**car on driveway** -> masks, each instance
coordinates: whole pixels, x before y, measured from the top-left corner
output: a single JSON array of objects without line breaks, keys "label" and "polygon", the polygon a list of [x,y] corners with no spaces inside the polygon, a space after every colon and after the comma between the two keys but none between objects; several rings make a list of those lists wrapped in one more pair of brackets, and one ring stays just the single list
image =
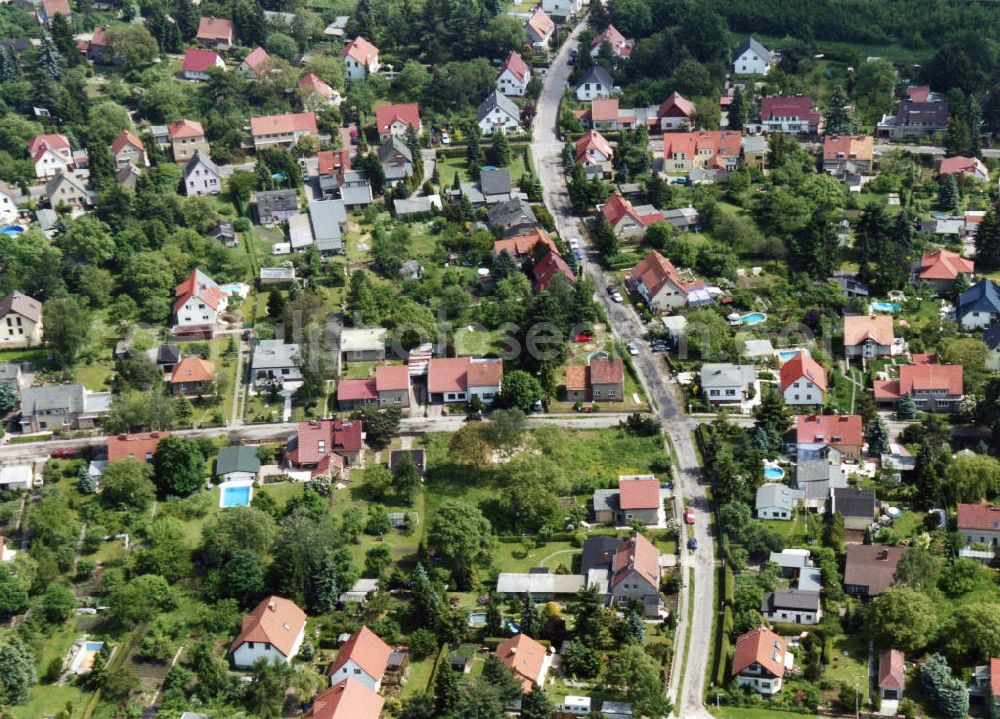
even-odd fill
[{"label": "car on driveway", "polygon": [[483,420],[483,415],[481,411],[472,411],[466,414],[464,422],[477,422]]},{"label": "car on driveway", "polygon": [[581,332],[574,337],[574,341],[577,343],[585,343],[589,342],[593,340],[593,332],[585,331]]},{"label": "car on driveway", "polygon": [[687,548],[692,551],[697,550],[698,546],[698,543],[696,538],[693,537],[688,540],[687,544]]},{"label": "car on driveway", "polygon": [[690,525],[695,523],[695,510],[691,507],[686,507],[684,514],[684,519],[685,523]]},{"label": "car on driveway", "polygon": [[612,300],[616,303],[622,303],[623,301],[623,297],[620,293],[616,291],[612,296]]},{"label": "car on driveway", "polygon": [[669,345],[664,342],[659,341],[651,343],[651,347],[652,351],[657,352],[664,352],[669,350]]},{"label": "car on driveway", "polygon": [[638,348],[633,342],[628,342],[626,347],[630,355],[635,356],[639,354]]},{"label": "car on driveway", "polygon": [[612,295],[616,293],[617,292],[616,288],[614,284],[608,284],[606,290],[608,295]]},{"label": "car on driveway", "polygon": [[449,133],[446,131],[442,131],[440,137],[442,144],[447,145],[451,144],[451,139]]},{"label": "car on driveway", "polygon": [[58,448],[52,451],[51,456],[53,458],[72,458],[80,456],[81,452],[80,448],[68,447],[61,448]]}]

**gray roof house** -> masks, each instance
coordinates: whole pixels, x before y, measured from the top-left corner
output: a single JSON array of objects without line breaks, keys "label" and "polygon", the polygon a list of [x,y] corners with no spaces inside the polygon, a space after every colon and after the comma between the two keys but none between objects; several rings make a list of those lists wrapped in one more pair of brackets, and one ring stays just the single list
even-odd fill
[{"label": "gray roof house", "polygon": [[729,363],[705,363],[701,369],[700,378],[703,394],[708,401],[715,403],[740,403],[746,398],[746,389],[756,381],[756,368],[752,365],[737,365]]},{"label": "gray roof house", "polygon": [[388,184],[393,186],[413,174],[413,159],[411,151],[404,141],[393,135],[381,144],[379,150],[379,161],[382,167]]},{"label": "gray roof house", "polygon": [[421,215],[430,214],[437,210],[442,209],[442,202],[439,194],[435,194],[423,196],[414,196],[407,198],[393,200],[393,207],[394,213],[397,218],[402,218],[413,215]]},{"label": "gray roof house", "polygon": [[517,198],[509,201],[499,203],[490,208],[487,213],[489,225],[500,225],[504,230],[506,236],[518,235],[529,231],[539,224],[529,203],[523,199]]},{"label": "gray roof house", "polygon": [[90,393],[80,384],[62,384],[24,388],[21,397],[21,427],[23,432],[37,432],[53,430],[72,430],[93,428],[97,418],[107,413],[110,407],[111,399],[111,392]]},{"label": "gray roof house", "polygon": [[831,491],[831,497],[830,508],[831,514],[838,513],[843,516],[845,529],[864,530],[873,522],[878,508],[875,490],[867,490],[851,487],[836,488]]},{"label": "gray roof house", "polygon": [[819,620],[821,613],[820,593],[818,591],[782,588],[767,594],[762,601],[760,613],[771,622],[782,622],[800,624],[816,624]]},{"label": "gray roof house", "polygon": [[0,363],[0,384],[10,384],[15,390],[19,390],[22,380],[22,376],[21,365],[16,363]]},{"label": "gray roof house", "polygon": [[802,498],[805,506],[811,509],[822,509],[829,498],[831,489],[847,487],[847,481],[842,468],[842,453],[834,447],[825,447],[818,450],[801,450],[797,456],[795,478],[796,488],[803,492]]},{"label": "gray roof house", "polygon": [[344,200],[311,200],[308,205],[309,217],[316,246],[321,255],[327,255],[343,252],[343,239],[347,221],[347,212]]},{"label": "gray roof house", "polygon": [[298,196],[296,190],[286,189],[288,190],[259,191],[256,195],[256,205],[258,220],[261,224],[276,224],[286,220],[290,217],[299,213]]},{"label": "gray roof house", "polygon": [[239,445],[225,447],[219,450],[216,460],[215,476],[225,481],[236,479],[255,479],[260,470],[261,465],[256,446]]},{"label": "gray roof house", "polygon": [[212,194],[217,194],[222,190],[223,179],[220,171],[216,164],[206,155],[196,151],[184,168],[183,177],[185,192],[186,196],[198,196]]},{"label": "gray roof house", "polygon": [[756,494],[755,508],[758,519],[770,519],[791,520],[793,516],[793,508],[803,494],[798,490],[792,489],[783,484],[767,483],[758,488]]},{"label": "gray roof house", "polygon": [[235,247],[237,244],[237,238],[233,223],[225,221],[220,221],[209,231],[208,236],[217,241],[225,247]]},{"label": "gray roof house", "polygon": [[488,170],[483,170],[480,174],[479,187],[486,204],[493,204],[511,199],[513,189],[509,170],[505,168],[499,168]]},{"label": "gray roof house", "polygon": [[614,80],[610,72],[603,67],[595,64],[583,75],[576,85],[575,92],[576,98],[582,102],[590,101],[609,97],[614,87]]},{"label": "gray roof house", "polygon": [[373,199],[371,184],[370,180],[365,172],[360,170],[348,170],[343,173],[343,180],[339,188],[340,198],[349,210],[363,207],[372,203]]},{"label": "gray roof house", "polygon": [[275,384],[279,386],[286,380],[297,381],[303,379],[298,364],[299,345],[294,343],[284,343],[281,339],[260,340],[254,348],[251,366],[251,371],[254,387],[258,389]]},{"label": "gray roof house", "polygon": [[521,109],[509,98],[496,89],[489,95],[478,105],[476,112],[477,122],[483,135],[492,135],[498,133],[510,133],[520,131]]}]

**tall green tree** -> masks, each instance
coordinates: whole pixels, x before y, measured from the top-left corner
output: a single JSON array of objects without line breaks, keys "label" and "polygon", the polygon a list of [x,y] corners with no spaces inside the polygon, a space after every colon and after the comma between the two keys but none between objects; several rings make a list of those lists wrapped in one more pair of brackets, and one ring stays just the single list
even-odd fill
[{"label": "tall green tree", "polygon": [[44,338],[51,352],[55,365],[60,368],[71,368],[76,364],[88,340],[90,326],[88,314],[74,297],[63,297],[47,301],[44,306],[45,329]]},{"label": "tall green tree", "polygon": [[980,223],[975,235],[976,261],[977,265],[984,270],[992,270],[1000,268],[1000,211],[995,203],[986,213]]},{"label": "tall green tree", "polygon": [[312,578],[310,614],[328,614],[336,610],[341,589],[338,580],[337,559],[329,552],[323,559],[316,573]]},{"label": "tall green tree", "polygon": [[849,135],[853,133],[853,120],[849,111],[849,100],[842,86],[838,85],[834,89],[829,101],[825,121],[825,131],[827,135]]},{"label": "tall green tree", "polygon": [[203,455],[194,441],[177,435],[172,435],[160,440],[152,459],[155,480],[162,495],[187,496],[201,487],[207,474]]},{"label": "tall green tree", "polygon": [[34,664],[34,660],[29,650],[15,638],[0,647],[0,703],[14,705],[23,704],[28,701],[31,689],[37,681],[37,675]]}]

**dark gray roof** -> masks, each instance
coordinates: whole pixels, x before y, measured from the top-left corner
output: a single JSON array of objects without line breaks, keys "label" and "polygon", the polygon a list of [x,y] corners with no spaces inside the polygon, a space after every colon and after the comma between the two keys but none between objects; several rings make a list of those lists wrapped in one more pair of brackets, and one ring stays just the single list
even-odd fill
[{"label": "dark gray roof", "polygon": [[598,536],[587,539],[583,546],[580,573],[586,576],[591,569],[607,567],[611,562],[614,555],[625,543],[616,537],[606,536]]},{"label": "dark gray roof", "polygon": [[[197,151],[190,159],[185,167],[183,175],[185,179],[200,165],[211,171],[216,175],[221,177],[221,174],[217,166],[213,163],[209,157],[201,154]],[[266,193],[258,193],[258,204],[260,195]]]},{"label": "dark gray roof", "polygon": [[988,279],[982,279],[971,287],[960,294],[957,304],[957,313],[960,318],[969,312],[976,311],[996,314],[1000,313],[1000,286]]},{"label": "dark gray roof", "polygon": [[820,606],[820,593],[816,591],[808,591],[796,589],[779,589],[766,595],[762,601],[761,612],[766,614],[778,609],[818,612]]},{"label": "dark gray roof", "polygon": [[1,318],[12,312],[32,321],[37,323],[41,319],[42,313],[42,306],[40,302],[29,296],[20,292],[13,292],[4,297],[0,302],[0,318]]},{"label": "dark gray roof", "polygon": [[610,72],[600,65],[593,65],[578,82],[576,86],[578,88],[585,83],[589,83],[593,84],[598,83],[602,84],[609,92],[614,86],[614,80]]},{"label": "dark gray roof", "polygon": [[537,225],[537,220],[530,204],[520,198],[516,198],[505,202],[499,203],[490,208],[487,213],[489,224],[494,225],[500,225],[507,228],[525,224]]},{"label": "dark gray roof", "polygon": [[179,345],[173,344],[164,344],[157,349],[156,358],[157,364],[175,364],[180,361],[181,353]]},{"label": "dark gray roof", "polygon": [[897,125],[919,125],[931,127],[947,127],[949,116],[949,105],[944,102],[916,102],[906,99],[899,102],[897,106]]},{"label": "dark gray roof", "polygon": [[216,461],[216,476],[239,472],[258,473],[261,466],[256,446],[237,445],[225,447],[219,450]]},{"label": "dark gray roof", "polygon": [[991,350],[995,350],[1000,344],[1000,322],[994,322],[985,329],[983,335],[983,340]]},{"label": "dark gray roof", "polygon": [[481,102],[476,111],[477,120],[481,120],[487,116],[494,108],[499,108],[519,122],[520,120],[520,108],[509,98],[498,91],[494,91]]},{"label": "dark gray roof", "polygon": [[772,53],[754,38],[750,37],[739,45],[733,54],[733,61],[739,58],[746,50],[751,49],[758,55],[767,62],[770,62],[772,58]]},{"label": "dark gray roof", "polygon": [[308,207],[310,222],[318,251],[340,251],[343,247],[343,226],[347,221],[347,214],[344,200],[311,200]]},{"label": "dark gray roof", "polygon": [[395,136],[393,136],[381,144],[379,150],[379,157],[380,163],[390,162],[397,154],[403,156],[407,162],[412,162],[412,152],[403,140]]},{"label": "dark gray roof", "polygon": [[874,519],[876,507],[876,495],[874,490],[866,490],[850,487],[836,488],[832,489],[833,511],[839,513],[846,518],[848,517]]},{"label": "dark gray roof", "polygon": [[510,174],[509,170],[505,168],[497,168],[499,169],[486,170],[482,171],[480,177],[480,187],[484,196],[503,194],[509,194],[512,189]]},{"label": "dark gray roof", "polygon": [[256,201],[259,214],[267,214],[277,211],[298,210],[298,196],[296,190],[289,190],[261,191],[256,194]]},{"label": "dark gray roof", "polygon": [[207,234],[214,239],[230,239],[235,238],[235,231],[233,223],[229,222],[221,221],[215,225],[215,227]]},{"label": "dark gray roof", "polygon": [[32,416],[40,412],[48,410],[61,410],[71,413],[80,413],[84,411],[85,403],[85,392],[82,384],[62,384],[26,388],[22,392],[21,410],[23,416]]}]

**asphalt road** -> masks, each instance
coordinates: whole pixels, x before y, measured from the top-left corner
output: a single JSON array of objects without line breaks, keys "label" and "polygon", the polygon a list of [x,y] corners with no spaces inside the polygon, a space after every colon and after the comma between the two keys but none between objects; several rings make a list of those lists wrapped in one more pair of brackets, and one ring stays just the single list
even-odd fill
[{"label": "asphalt road", "polygon": [[[636,343],[638,354],[633,357],[640,379],[677,451],[678,459],[675,473],[678,502],[686,501],[696,512],[695,534],[699,547],[696,552],[682,551],[681,564],[685,586],[688,582],[689,568],[694,568],[695,588],[682,599],[682,608],[694,603],[692,645],[686,648],[687,662],[679,700],[674,710],[678,716],[711,719],[703,703],[705,675],[712,642],[711,632],[715,604],[713,574],[715,566],[710,509],[693,442],[692,431],[699,422],[686,418],[678,404],[674,388],[666,379],[663,358],[654,353],[642,336],[646,333],[642,322],[631,306],[614,303],[604,290],[610,279],[599,266],[598,258],[580,221],[573,214],[561,161],[562,143],[558,136],[559,107],[572,69],[568,62],[569,53],[584,25],[577,26],[550,66],[537,107],[533,130],[532,151],[536,172],[542,184],[544,200],[563,238],[578,238],[588,253],[582,267],[598,286],[597,299],[605,308],[614,334],[623,341]],[[664,689],[674,699],[683,653],[681,649],[674,664],[671,686]],[[677,634],[679,650],[687,631],[687,610],[681,609]]]}]

